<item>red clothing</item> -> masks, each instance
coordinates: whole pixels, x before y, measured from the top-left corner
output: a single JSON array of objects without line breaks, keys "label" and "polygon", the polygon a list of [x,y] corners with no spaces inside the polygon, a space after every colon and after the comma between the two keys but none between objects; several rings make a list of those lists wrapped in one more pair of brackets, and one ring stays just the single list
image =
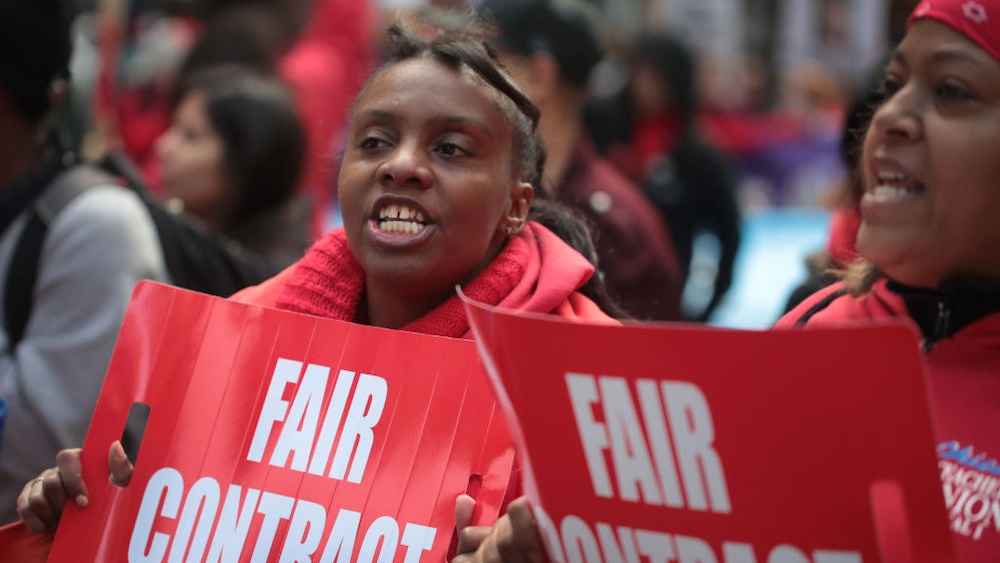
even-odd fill
[{"label": "red clothing", "polygon": [[664,115],[637,118],[633,129],[631,146],[637,160],[635,172],[639,174],[634,177],[645,179],[656,163],[672,154],[676,146],[679,134],[680,120],[676,114],[669,113]]},{"label": "red clothing", "polygon": [[[369,0],[316,0],[306,28],[279,60],[277,71],[293,91],[306,136],[306,155],[300,190],[310,195],[312,210],[310,233],[314,241],[325,232],[329,206],[334,197],[334,158],[338,150],[340,134],[346,126],[349,107],[376,60],[375,48],[377,44],[376,11]],[[147,181],[157,190],[160,184],[159,163],[154,150],[156,140],[170,125],[169,102],[166,92],[147,88],[142,90],[105,94],[111,98],[101,103],[114,104],[124,148],[141,169]]]},{"label": "red clothing", "polygon": [[663,320],[677,320],[681,319],[680,300],[684,276],[677,258],[669,232],[660,214],[645,194],[607,160],[597,154],[589,139],[580,142],[556,195],[559,200],[582,213],[593,231],[599,266],[604,273],[609,292],[629,314],[640,319]]},{"label": "red clothing", "polygon": [[293,47],[280,60],[280,74],[291,86],[296,96],[306,133],[308,150],[302,184],[311,197],[313,206],[312,233],[315,240],[326,231],[325,223],[329,206],[334,196],[334,156],[338,151],[339,138],[346,125],[349,106],[374,63],[376,39],[375,12],[369,0],[317,0],[310,23]]},{"label": "red clothing", "polygon": [[861,218],[858,201],[833,211],[831,218],[830,227],[830,233],[828,238],[827,251],[834,266],[840,268],[845,268],[857,259],[856,242],[858,229],[860,228]]},{"label": "red clothing", "polygon": [[[462,290],[468,295],[488,304],[523,312],[554,314],[562,318],[585,322],[616,323],[589,299],[576,291],[593,275],[594,268],[586,259],[541,225],[530,221],[521,233],[509,242],[494,261]],[[323,309],[326,317],[352,321],[363,290],[364,274],[348,248],[342,228],[332,231],[313,246],[302,260],[262,284],[245,289],[231,297],[234,301],[316,314]],[[52,534],[28,534],[21,522],[0,528],[0,553],[14,561],[43,561],[51,548]],[[444,304],[406,328],[415,332],[471,338],[461,303],[454,296]],[[519,469],[515,467],[505,504],[521,494]],[[461,325],[455,325],[455,315],[460,316]]]},{"label": "red clothing", "polygon": [[[614,322],[589,299],[577,291],[593,273],[593,267],[586,259],[541,225],[530,221],[521,233],[509,242],[493,262],[462,289],[469,297],[487,304],[522,312],[552,314],[568,319],[591,322]],[[347,246],[343,229],[335,229],[313,246],[299,262],[262,284],[240,291],[231,298],[238,301],[349,321],[355,320],[364,285],[364,272]],[[436,309],[404,328],[410,331],[454,337],[472,338],[460,299],[455,295]]]},{"label": "red clothing", "polygon": [[[963,563],[995,562],[1000,552],[1000,418],[1000,311],[993,310],[938,341],[926,355],[933,414],[937,431],[939,465],[958,558]],[[843,287],[839,284],[824,289],[807,299],[778,322],[777,327],[790,327],[825,299],[833,300],[809,318],[806,326],[826,326],[893,318],[912,319],[907,303],[882,280],[876,284],[870,296],[859,300],[847,295],[833,297]]]},{"label": "red clothing", "polygon": [[[530,221],[518,236],[510,240],[498,256],[475,278],[462,289],[471,298],[490,305],[522,312],[552,314],[567,320],[610,324],[618,322],[607,315],[592,301],[577,291],[593,274],[594,268],[585,258],[540,224]],[[364,285],[364,272],[347,245],[343,229],[338,227],[314,245],[300,261],[264,283],[240,291],[230,298],[237,301],[350,321],[355,320]],[[403,329],[442,336],[472,338],[460,298],[455,295],[442,305]],[[515,466],[503,506],[522,494],[519,467]]]},{"label": "red clothing", "polygon": [[54,540],[54,532],[46,532],[38,534],[29,533],[23,522],[18,521],[0,527],[0,555],[6,563],[39,563],[47,560]]}]

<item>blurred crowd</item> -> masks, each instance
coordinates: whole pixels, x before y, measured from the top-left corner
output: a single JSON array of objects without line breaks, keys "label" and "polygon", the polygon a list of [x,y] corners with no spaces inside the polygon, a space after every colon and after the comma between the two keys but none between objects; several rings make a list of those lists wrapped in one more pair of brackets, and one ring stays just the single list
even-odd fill
[{"label": "blurred crowd", "polygon": [[[0,423],[0,524],[22,518],[31,531],[54,527],[67,500],[86,505],[79,449],[89,421],[132,290],[142,279],[228,296],[234,301],[378,327],[456,338],[474,338],[456,287],[472,300],[525,314],[552,314],[568,322],[612,324],[633,320],[711,323],[733,291],[750,221],[767,209],[809,208],[825,215],[823,239],[805,260],[810,274],[766,323],[780,329],[908,323],[923,354],[944,486],[961,561],[995,561],[998,550],[995,456],[1000,444],[1000,242],[1000,169],[1000,0],[737,0],[3,0],[0,4]],[[491,529],[463,530],[457,561],[542,560],[529,506],[522,500]],[[108,452],[111,483],[128,483],[129,433]],[[208,291],[196,276],[228,284]],[[763,287],[749,297],[764,300],[775,288]],[[474,510],[459,496],[456,513]]]},{"label": "blurred crowd", "polygon": [[[54,160],[52,176],[77,158],[93,163],[114,152],[130,163],[131,178],[166,208],[193,221],[244,259],[251,257],[261,271],[275,273],[296,262],[321,235],[342,223],[336,181],[353,101],[383,55],[385,29],[410,12],[445,28],[473,10],[490,26],[490,41],[507,71],[540,112],[537,130],[546,167],[533,190],[570,208],[591,230],[555,232],[597,265],[597,285],[605,286],[615,316],[645,320],[709,322],[733,283],[745,217],[759,208],[798,206],[829,209],[836,218],[831,247],[819,253],[809,290],[829,282],[821,277],[827,267],[849,262],[858,221],[851,165],[853,102],[869,94],[868,79],[893,42],[892,30],[914,2],[847,0],[486,0],[76,0],[70,44],[39,48],[38,63],[25,66],[19,39],[9,34],[3,85],[16,98],[9,109],[24,131],[0,142],[7,163],[33,162],[36,156],[17,153],[27,140],[51,130],[61,138],[43,153]],[[133,261],[105,266],[85,252],[65,250],[96,276],[122,271],[121,287],[108,288],[99,340],[71,342],[92,356],[95,371],[102,374],[131,287],[138,278],[178,281],[169,257],[150,250],[155,226],[128,200],[128,225],[107,225],[107,232],[132,233]],[[38,470],[39,461],[23,459],[24,467],[0,467],[4,478],[18,483]],[[81,423],[51,440],[64,447],[82,440]],[[76,358],[82,352],[57,347],[38,351],[38,357]],[[81,398],[80,414],[87,414],[98,389],[93,384]],[[11,166],[0,172],[4,185],[26,171]],[[94,243],[89,253],[132,255]],[[21,13],[14,4],[8,25],[16,31]],[[52,10],[56,2],[46,0],[30,10]],[[81,335],[69,322],[57,330]],[[80,311],[79,318],[95,322],[92,312]],[[11,415],[6,423],[32,425]],[[67,70],[59,60],[73,51]],[[709,239],[711,252],[699,250]]]},{"label": "blurred crowd", "polygon": [[[549,50],[579,91],[570,94],[588,144],[620,174],[649,201],[664,225],[629,215],[602,221],[622,207],[635,208],[616,187],[612,203],[604,190],[562,190],[566,164],[545,180],[590,221],[608,282],[629,313],[638,318],[708,320],[730,285],[739,242],[741,215],[759,209],[793,206],[837,208],[849,175],[840,153],[845,110],[893,40],[893,32],[914,2],[838,0],[645,0],[639,1],[553,0],[554,16],[539,15],[537,6],[514,7],[498,32],[522,56]],[[335,181],[348,107],[368,71],[378,62],[380,33],[402,13],[458,13],[492,4],[451,0],[136,0],[121,2],[84,0],[76,23],[71,94],[60,115],[86,153],[99,154],[110,146],[120,146],[141,170],[150,188],[178,207],[185,206],[214,229],[274,259],[278,268],[290,264],[317,236],[340,223]],[[301,155],[279,155],[263,145],[250,155],[230,149],[226,175],[233,191],[253,191],[258,204],[275,208],[263,214],[186,178],[211,178],[195,168],[187,154],[204,154],[197,132],[198,103],[182,100],[186,82],[202,68],[223,65],[247,69],[284,83],[290,90],[305,141]],[[553,117],[547,125],[550,173],[572,133]],[[223,145],[242,133],[221,131],[217,116],[202,115],[203,133],[219,135]],[[709,256],[694,256],[697,241],[708,239]],[[245,163],[258,161],[258,154],[272,157],[250,172]],[[630,233],[610,225],[617,221],[633,224]],[[581,42],[580,24],[597,43]],[[271,146],[290,146],[285,140],[272,140]],[[243,185],[250,176],[259,179],[255,186]],[[282,232],[281,241],[261,233]],[[555,128],[565,135],[552,139]]]}]

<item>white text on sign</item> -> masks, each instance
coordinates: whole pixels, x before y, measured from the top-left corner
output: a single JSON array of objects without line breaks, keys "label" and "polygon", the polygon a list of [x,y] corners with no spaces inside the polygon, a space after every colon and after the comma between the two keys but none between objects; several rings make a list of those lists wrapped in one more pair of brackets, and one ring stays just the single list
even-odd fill
[{"label": "white text on sign", "polygon": [[[269,465],[320,475],[329,467],[328,477],[352,482],[360,484],[374,441],[373,429],[380,419],[387,396],[387,381],[377,376],[362,373],[353,392],[355,371],[339,370],[329,404],[321,419],[321,409],[331,370],[325,366],[310,364],[303,370],[303,362],[279,358],[275,367],[247,456],[248,461],[261,462],[268,442],[277,425],[280,434],[276,445],[268,460]],[[298,385],[291,404],[282,398],[286,387],[293,384]]]},{"label": "white text on sign", "polygon": [[[621,377],[566,373],[566,382],[595,494],[602,497],[612,497],[655,505],[727,513],[731,510],[729,496],[720,458],[713,445],[714,430],[707,402],[699,387],[686,382],[640,379],[635,382],[635,395],[640,401],[637,409],[628,381]],[[603,423],[594,416],[596,406],[603,415]],[[610,450],[611,468],[607,465],[605,453]],[[614,488],[610,473],[614,475]]]}]

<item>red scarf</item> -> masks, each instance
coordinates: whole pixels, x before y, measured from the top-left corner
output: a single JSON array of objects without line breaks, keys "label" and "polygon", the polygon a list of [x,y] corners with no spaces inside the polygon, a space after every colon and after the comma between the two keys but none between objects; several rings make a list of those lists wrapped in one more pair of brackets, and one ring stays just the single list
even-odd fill
[{"label": "red scarf", "polygon": [[679,129],[679,120],[672,112],[659,115],[641,118],[635,123],[632,141],[632,148],[635,152],[637,171],[643,179],[647,178],[653,166],[661,159],[670,155],[676,147]]},{"label": "red scarf", "polygon": [[[345,321],[357,321],[359,306],[364,294],[365,273],[348,246],[342,229],[335,229],[315,244],[297,264],[291,276],[281,289],[276,302],[276,308]],[[532,260],[532,240],[525,229],[518,237],[510,239],[497,257],[475,278],[461,289],[467,296],[476,301],[495,306],[511,292],[523,276],[527,266]],[[406,326],[401,330],[459,338],[467,334],[469,329],[462,302],[456,294],[424,316]]]}]

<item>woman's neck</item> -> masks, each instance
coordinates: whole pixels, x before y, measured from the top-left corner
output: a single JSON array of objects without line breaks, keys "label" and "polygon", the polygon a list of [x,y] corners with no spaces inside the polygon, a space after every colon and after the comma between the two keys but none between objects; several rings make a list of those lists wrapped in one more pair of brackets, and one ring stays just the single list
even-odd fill
[{"label": "woman's neck", "polygon": [[364,308],[359,311],[359,321],[365,324],[384,328],[399,329],[404,327],[423,317],[447,301],[455,291],[450,290],[439,295],[418,297],[398,291],[398,287],[386,287],[369,278],[366,281],[365,293],[359,306]]}]

